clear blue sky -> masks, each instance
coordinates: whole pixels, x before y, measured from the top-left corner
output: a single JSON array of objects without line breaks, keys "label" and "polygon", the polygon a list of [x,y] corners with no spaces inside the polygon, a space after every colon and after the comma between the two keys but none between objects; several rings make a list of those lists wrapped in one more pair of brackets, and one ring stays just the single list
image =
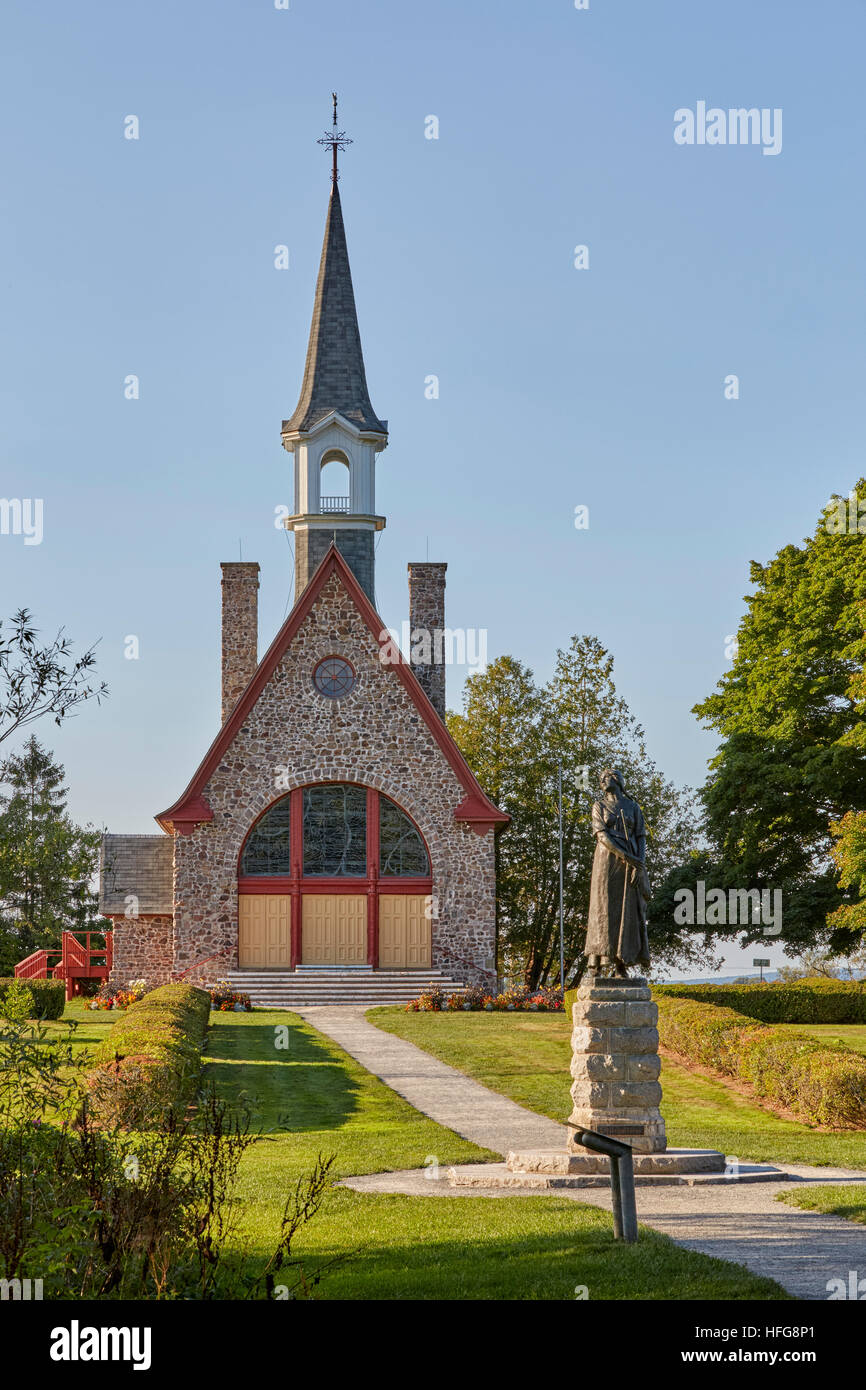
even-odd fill
[{"label": "clear blue sky", "polygon": [[[178,796],[218,727],[220,561],[239,556],[262,563],[260,648],[264,649],[285,614],[291,586],[290,546],[273,524],[274,508],[291,500],[291,464],[278,435],[298,396],[329,186],[327,154],[315,144],[329,122],[332,88],[354,145],[342,158],[342,193],[371,397],[392,432],[378,469],[378,507],[389,519],[376,557],[379,610],[395,626],[405,617],[407,560],[448,560],[448,623],[489,630],[489,656],[511,651],[545,677],[571,632],[596,633],[615,655],[620,690],[646,727],[651,753],[677,782],[700,783],[715,743],[688,712],[725,670],[724,641],[741,616],[749,564],[808,534],[831,491],[847,489],[863,472],[864,6],[854,0],[736,0],[712,7],[691,0],[556,2],[291,0],[286,12],[268,0],[134,5],[6,2],[0,63],[4,133],[0,494],[44,499],[44,543],[0,535],[2,613],[28,605],[47,634],[63,624],[80,645],[100,638],[99,666],[113,693],[58,731],[45,722],[36,730],[68,768],[73,815],[121,831],[154,831],[152,815]],[[783,152],[674,144],[674,111],[707,106],[783,108]],[[590,246],[590,270],[573,269],[574,245]],[[140,637],[140,660],[123,659],[125,635]],[[724,400],[726,374],[740,376],[740,400]],[[574,530],[576,505],[590,506],[590,531]],[[124,117],[139,116],[140,140],[123,139]],[[290,246],[290,270],[273,268],[278,243]],[[140,400],[123,399],[128,373],[140,377]],[[424,378],[439,375],[440,399],[424,399]],[[463,672],[450,672],[449,703],[458,703]],[[423,138],[429,114],[439,117],[440,139]]]}]

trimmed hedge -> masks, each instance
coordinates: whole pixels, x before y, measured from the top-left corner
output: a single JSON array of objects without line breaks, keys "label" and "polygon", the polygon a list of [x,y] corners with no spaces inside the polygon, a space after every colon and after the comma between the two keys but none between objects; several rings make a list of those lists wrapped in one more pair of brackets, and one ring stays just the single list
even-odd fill
[{"label": "trimmed hedge", "polygon": [[823,1043],[809,1036],[769,1027],[728,1008],[656,992],[660,1044],[686,1060],[750,1084],[759,1098],[789,1110],[807,1122],[837,1128],[866,1129],[866,1057],[839,1044]]},{"label": "trimmed hedge", "polygon": [[201,1067],[201,1054],[210,1015],[209,993],[186,983],[174,983],[157,988],[135,1003],[115,1022],[94,1054],[97,1065],[88,1077],[91,1100],[100,1117],[132,1128],[162,1121],[167,1112],[183,1110],[195,1095]]},{"label": "trimmed hedge", "polygon": [[40,1019],[53,1020],[61,1019],[65,1006],[65,984],[63,980],[45,979],[25,979],[18,981],[13,977],[0,978],[0,1001],[4,998],[10,985],[21,983],[29,989],[33,997],[36,1009],[36,1014]]},{"label": "trimmed hedge", "polygon": [[742,1015],[768,1023],[795,1023],[826,1024],[866,1023],[866,981],[843,981],[814,976],[800,981],[736,985],[728,984],[688,984],[662,985],[654,987],[654,996],[681,998],[734,1010]]}]

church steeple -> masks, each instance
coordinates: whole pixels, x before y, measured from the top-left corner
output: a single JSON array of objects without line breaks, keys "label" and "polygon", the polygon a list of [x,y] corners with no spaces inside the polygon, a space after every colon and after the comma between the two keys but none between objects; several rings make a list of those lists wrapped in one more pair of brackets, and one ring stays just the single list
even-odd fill
[{"label": "church steeple", "polygon": [[332,186],[318,276],[303,382],[298,403],[292,416],[283,426],[284,433],[308,429],[331,412],[336,412],[362,429],[387,434],[387,425],[376,416],[369,398],[338,184],[334,182]]},{"label": "church steeple", "polygon": [[[337,129],[335,95],[333,132],[320,141],[333,149],[332,184],[301,394],[293,415],[283,423],[282,440],[285,448],[295,456],[295,514],[284,523],[295,535],[295,602],[334,540],[369,597],[374,600],[374,535],[385,526],[385,517],[375,516],[375,455],[387,446],[387,423],[376,416],[368,393],[338,185],[337,150],[352,142]],[[346,464],[345,494],[323,496],[321,482],[322,467],[331,462]]]}]

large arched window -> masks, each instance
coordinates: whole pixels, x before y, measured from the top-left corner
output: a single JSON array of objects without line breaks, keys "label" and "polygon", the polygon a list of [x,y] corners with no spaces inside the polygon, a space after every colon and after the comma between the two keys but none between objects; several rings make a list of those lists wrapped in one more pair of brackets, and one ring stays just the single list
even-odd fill
[{"label": "large arched window", "polygon": [[[291,844],[292,802],[296,805],[295,831],[302,834],[301,858],[303,878],[364,878],[372,867],[368,863],[368,851],[377,858],[376,871],[380,877],[428,877],[431,871],[429,858],[423,838],[411,819],[391,799],[356,784],[329,783],[302,788],[274,803],[254,826],[242,851],[239,869],[242,877],[288,877],[292,876]],[[368,827],[368,812],[373,814],[378,823]]]}]

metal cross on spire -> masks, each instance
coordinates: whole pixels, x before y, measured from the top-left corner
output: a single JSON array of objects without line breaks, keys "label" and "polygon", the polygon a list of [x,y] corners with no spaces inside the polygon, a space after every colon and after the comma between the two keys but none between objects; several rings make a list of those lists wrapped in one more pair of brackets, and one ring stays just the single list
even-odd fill
[{"label": "metal cross on spire", "polygon": [[322,145],[332,147],[333,162],[332,179],[335,183],[339,177],[337,162],[337,152],[344,149],[353,142],[344,132],[337,129],[337,94],[332,92],[333,108],[333,121],[332,130],[316,142]]}]

